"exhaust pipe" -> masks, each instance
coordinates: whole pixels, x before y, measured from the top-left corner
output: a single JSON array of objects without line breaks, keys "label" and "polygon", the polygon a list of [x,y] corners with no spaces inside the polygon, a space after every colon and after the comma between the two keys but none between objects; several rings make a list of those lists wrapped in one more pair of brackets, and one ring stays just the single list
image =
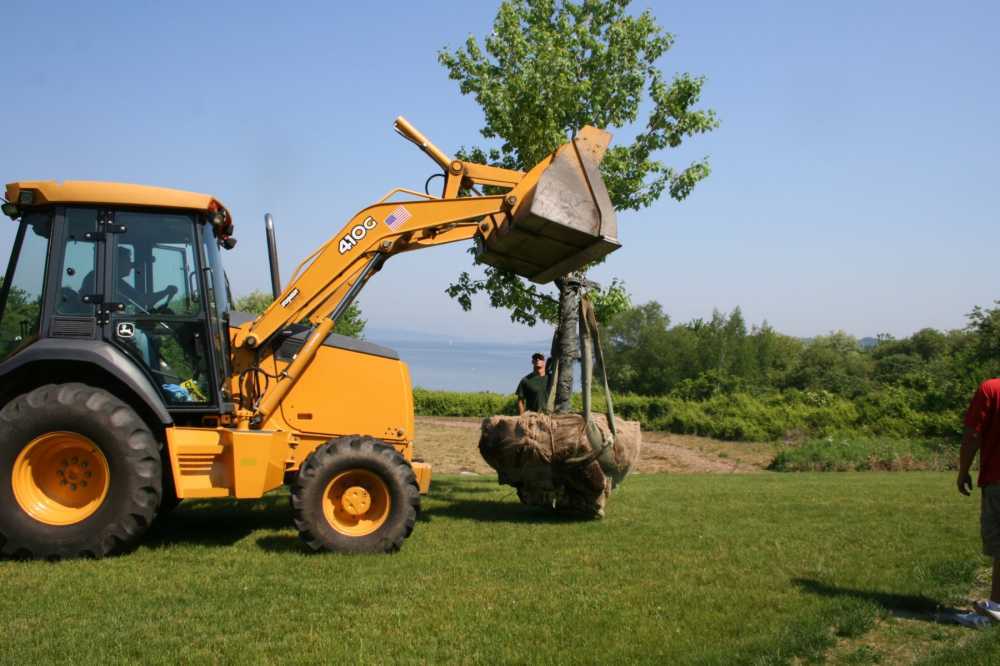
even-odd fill
[{"label": "exhaust pipe", "polygon": [[269,212],[265,216],[266,238],[270,270],[272,293],[273,298],[276,300],[279,296],[282,290],[280,277],[275,233],[273,219]]}]

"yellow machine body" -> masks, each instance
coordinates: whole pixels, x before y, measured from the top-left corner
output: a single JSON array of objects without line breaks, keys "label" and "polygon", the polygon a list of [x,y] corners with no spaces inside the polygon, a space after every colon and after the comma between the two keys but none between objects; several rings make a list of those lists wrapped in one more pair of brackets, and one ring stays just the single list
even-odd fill
[{"label": "yellow machine body", "polygon": [[[374,354],[334,346],[338,340],[320,347],[307,372],[259,431],[229,427],[201,428],[172,427],[167,430],[168,445],[178,498],[219,497],[255,498],[282,485],[288,473],[296,473],[304,460],[320,445],[332,438],[361,433],[372,435],[396,448],[413,466],[421,492],[426,493],[430,486],[431,466],[413,459],[414,424],[411,379],[406,364],[386,354]],[[281,376],[299,345],[284,345],[261,361],[270,375]],[[234,377],[233,391],[238,390],[238,371]]]},{"label": "yellow machine body", "polygon": [[[227,386],[237,407],[231,412],[205,418],[203,424],[166,426],[166,445],[177,498],[255,498],[284,484],[319,446],[337,436],[368,435],[395,447],[412,466],[421,492],[429,490],[431,466],[413,459],[414,426],[412,388],[406,364],[363,343],[352,347],[331,334],[336,319],[389,256],[448,243],[475,240],[480,260],[538,282],[548,282],[618,249],[616,218],[598,169],[611,135],[587,126],[526,173],[451,159],[402,117],[396,119],[395,130],[426,152],[444,171],[445,181],[441,197],[398,188],[351,218],[344,227],[303,261],[284,290],[261,316],[230,328],[232,374]],[[220,242],[229,241],[234,227],[228,209],[208,195],[148,186],[84,181],[24,181],[7,185],[6,199],[22,209],[60,203],[188,210],[205,214]],[[490,187],[503,193],[481,197],[476,187]],[[304,325],[300,335],[285,334],[291,326]]]},{"label": "yellow machine body", "polygon": [[[279,420],[303,436],[315,436],[329,439],[331,435],[348,435],[354,433],[365,433],[394,444],[408,444],[414,438],[414,423],[411,382],[407,366],[399,360],[324,345],[313,361],[309,371],[290,391],[273,417],[275,425],[279,425]],[[280,374],[288,363],[271,356],[275,374]],[[263,427],[267,428],[272,424],[268,421]]]}]

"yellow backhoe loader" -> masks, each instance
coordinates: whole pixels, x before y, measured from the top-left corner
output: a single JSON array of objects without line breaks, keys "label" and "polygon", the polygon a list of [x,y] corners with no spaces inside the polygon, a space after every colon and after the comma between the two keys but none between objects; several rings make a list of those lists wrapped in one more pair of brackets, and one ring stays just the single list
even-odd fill
[{"label": "yellow backhoe loader", "polygon": [[[236,246],[231,213],[213,196],[147,186],[81,181],[8,183],[3,213],[19,222],[0,296],[0,555],[22,558],[99,557],[133,548],[157,515],[188,498],[255,498],[288,483],[295,525],[309,548],[349,552],[390,552],[399,549],[411,531],[431,478],[431,466],[413,460],[414,420],[409,369],[391,349],[330,333],[337,319],[391,255],[473,238],[481,260],[541,283],[559,277],[618,248],[616,218],[598,169],[611,135],[588,126],[526,173],[451,159],[400,116],[394,128],[427,153],[445,172],[440,197],[399,188],[361,211],[299,266],[286,288],[280,290],[271,222],[267,224],[275,301],[257,318],[230,311],[230,294],[219,251]],[[500,194],[481,195],[483,185]]]}]

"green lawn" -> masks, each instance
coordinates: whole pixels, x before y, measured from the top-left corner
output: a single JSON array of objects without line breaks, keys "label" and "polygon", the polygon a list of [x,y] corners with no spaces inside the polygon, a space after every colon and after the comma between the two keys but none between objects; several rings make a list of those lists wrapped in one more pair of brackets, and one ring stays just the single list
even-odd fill
[{"label": "green lawn", "polygon": [[892,663],[889,652],[917,640],[916,654],[951,664],[979,656],[986,662],[1000,658],[1000,631],[975,632],[930,621],[932,615],[967,596],[986,561],[978,556],[977,501],[957,496],[949,473],[849,473],[670,476],[633,476],[611,499],[607,518],[599,523],[561,520],[520,506],[509,490],[483,478],[437,478],[413,536],[398,555],[362,557],[305,554],[291,526],[286,496],[271,496],[255,503],[216,502],[181,505],[135,554],[102,561],[0,562],[0,661],[5,663],[212,662],[367,662],[780,663],[836,657],[839,661]]}]

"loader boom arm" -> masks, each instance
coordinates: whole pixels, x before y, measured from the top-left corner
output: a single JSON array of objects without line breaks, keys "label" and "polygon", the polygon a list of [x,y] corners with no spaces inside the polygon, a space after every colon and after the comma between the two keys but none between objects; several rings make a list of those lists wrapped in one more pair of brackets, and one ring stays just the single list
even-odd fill
[{"label": "loader boom arm", "polygon": [[300,264],[288,285],[276,300],[234,341],[239,346],[256,347],[285,326],[306,320],[315,325],[332,315],[349,290],[361,276],[362,269],[377,254],[384,259],[401,252],[469,239],[481,231],[479,221],[483,217],[503,213],[503,196],[489,197],[467,197],[451,200],[428,198],[414,201],[377,203],[360,211],[338,233]]},{"label": "loader boom arm", "polygon": [[[445,183],[441,198],[400,188],[392,190],[376,203],[361,210],[337,233],[300,264],[284,291],[256,320],[234,331],[233,347],[254,350],[288,325],[308,320],[313,328],[298,354],[277,382],[271,384],[258,401],[251,418],[251,426],[259,426],[278,405],[307,366],[351,300],[389,257],[399,253],[475,238],[485,245],[494,234],[509,234],[513,220],[530,207],[540,177],[565,149],[579,140],[564,145],[526,173],[451,159],[400,116],[395,123],[396,131],[417,145],[445,170]],[[591,155],[598,163],[610,136],[589,127],[580,131],[602,134],[592,141],[599,153]],[[481,196],[474,189],[478,184],[509,189],[503,195]]]},{"label": "loader boom arm", "polygon": [[[491,234],[516,205],[516,196],[462,196],[459,192],[477,185],[490,185],[513,188],[540,169],[534,169],[530,174],[450,159],[401,116],[394,123],[397,131],[420,147],[446,170],[444,196],[440,198],[400,188],[390,191],[378,202],[360,211],[338,232],[299,265],[284,291],[245,331],[240,331],[234,341],[237,346],[256,347],[285,326],[306,320],[316,326],[334,313],[348,291],[361,276],[362,269],[376,253],[385,259],[400,252],[471,239],[478,234],[484,237]],[[389,200],[400,194],[417,198],[405,201]]]}]

